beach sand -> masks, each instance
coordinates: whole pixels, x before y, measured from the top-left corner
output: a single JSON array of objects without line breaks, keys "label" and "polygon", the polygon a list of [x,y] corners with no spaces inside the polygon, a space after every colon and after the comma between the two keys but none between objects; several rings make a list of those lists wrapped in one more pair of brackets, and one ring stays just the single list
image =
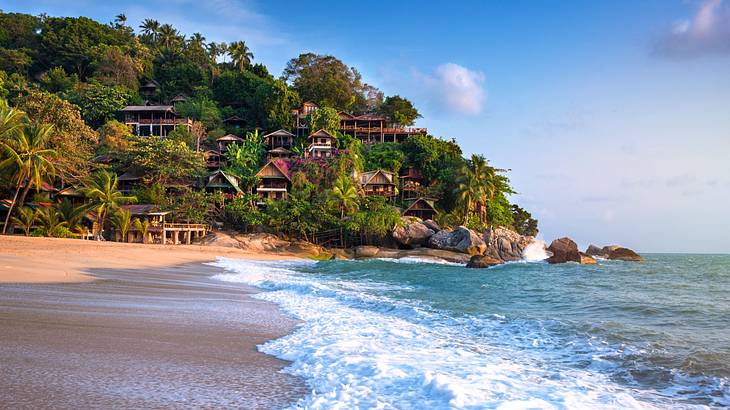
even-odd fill
[{"label": "beach sand", "polygon": [[307,393],[303,380],[280,372],[288,363],[258,352],[257,345],[290,332],[297,323],[280,314],[274,305],[249,297],[257,290],[243,285],[216,281],[209,278],[221,269],[202,264],[219,256],[256,259],[282,258],[272,254],[247,254],[237,249],[191,246],[170,247],[0,236],[0,279],[0,288],[0,408],[179,408],[183,407],[234,408],[281,408]]}]

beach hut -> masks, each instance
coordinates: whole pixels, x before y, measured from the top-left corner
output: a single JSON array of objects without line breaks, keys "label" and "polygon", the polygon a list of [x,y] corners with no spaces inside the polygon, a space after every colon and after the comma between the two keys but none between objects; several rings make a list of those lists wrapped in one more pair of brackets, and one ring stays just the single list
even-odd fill
[{"label": "beach hut", "polygon": [[366,172],[360,173],[358,177],[358,181],[361,187],[361,190],[365,196],[382,196],[388,198],[394,197],[397,193],[395,179],[395,175],[391,172],[380,170],[375,170]]},{"label": "beach hut", "polygon": [[434,219],[438,212],[435,208],[433,201],[423,198],[418,198],[410,204],[410,206],[401,214],[404,216],[411,216],[420,218],[423,220]]},{"label": "beach hut", "polygon": [[256,191],[261,200],[260,204],[265,200],[270,200],[275,201],[287,199],[291,184],[291,180],[289,174],[289,163],[281,159],[271,159],[258,172],[256,176],[260,178],[261,182],[256,188]]}]

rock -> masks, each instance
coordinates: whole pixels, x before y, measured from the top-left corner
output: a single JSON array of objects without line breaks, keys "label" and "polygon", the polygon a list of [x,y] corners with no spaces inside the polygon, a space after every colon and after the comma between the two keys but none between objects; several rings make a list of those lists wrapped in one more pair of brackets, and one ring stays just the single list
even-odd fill
[{"label": "rock", "polygon": [[588,255],[593,256],[605,257],[606,253],[604,253],[603,249],[598,247],[598,246],[592,244],[586,249],[585,253]]},{"label": "rock", "polygon": [[553,256],[549,257],[547,261],[552,264],[557,263],[563,263],[571,261],[580,262],[580,254],[576,243],[569,238],[566,237],[554,240],[548,248],[548,251],[552,252]]},{"label": "rock", "polygon": [[297,254],[311,256],[318,256],[323,255],[328,253],[324,248],[318,245],[308,242],[300,240],[297,240],[285,248],[285,251]]},{"label": "rock", "polygon": [[579,252],[579,259],[578,263],[583,264],[597,264],[597,263],[596,259],[589,255],[585,253],[581,252]]},{"label": "rock", "polygon": [[466,265],[467,268],[486,268],[497,265],[501,264],[504,262],[501,260],[490,256],[474,255]]},{"label": "rock", "polygon": [[611,260],[632,261],[643,261],[642,257],[634,251],[630,249],[622,247],[617,247],[613,249],[608,253],[607,259]]},{"label": "rock", "polygon": [[425,224],[420,221],[414,221],[403,218],[404,224],[395,228],[392,233],[393,238],[401,245],[407,246],[409,247],[425,245],[430,237],[436,233]]},{"label": "rock", "polygon": [[356,258],[366,258],[375,257],[379,253],[380,249],[375,246],[368,246],[364,245],[362,246],[358,246],[354,248]]},{"label": "rock", "polygon": [[487,246],[477,233],[463,226],[460,226],[453,231],[442,230],[429,237],[428,246],[432,248],[460,252],[472,255],[481,255],[486,251]]},{"label": "rock", "polygon": [[283,240],[275,235],[267,233],[258,233],[254,234],[239,234],[234,237],[238,242],[240,248],[245,250],[262,252],[281,251],[288,247],[291,243],[291,242]]},{"label": "rock", "polygon": [[435,232],[437,232],[441,230],[439,225],[434,221],[429,219],[421,222],[423,224]]},{"label": "rock", "polygon": [[503,227],[489,228],[482,236],[487,247],[486,254],[504,261],[513,261],[522,259],[524,250],[535,238],[528,236],[523,236],[509,229]]},{"label": "rock", "polygon": [[332,255],[329,260],[349,260],[354,258],[354,251],[350,249],[331,249],[330,251]]}]

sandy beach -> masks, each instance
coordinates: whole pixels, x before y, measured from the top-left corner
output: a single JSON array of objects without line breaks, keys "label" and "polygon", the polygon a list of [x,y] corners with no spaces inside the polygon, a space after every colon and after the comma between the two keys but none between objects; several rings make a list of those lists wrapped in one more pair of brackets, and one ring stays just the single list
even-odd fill
[{"label": "sandy beach", "polygon": [[249,297],[256,289],[210,279],[219,269],[203,264],[220,256],[254,259],[282,259],[280,255],[244,253],[238,249],[194,246],[158,246],[5,236],[0,238],[0,366],[0,408],[175,408],[184,407],[281,408],[306,393],[303,381],[280,372],[287,363],[257,352],[256,345],[290,332],[297,323],[280,314],[274,305]]}]

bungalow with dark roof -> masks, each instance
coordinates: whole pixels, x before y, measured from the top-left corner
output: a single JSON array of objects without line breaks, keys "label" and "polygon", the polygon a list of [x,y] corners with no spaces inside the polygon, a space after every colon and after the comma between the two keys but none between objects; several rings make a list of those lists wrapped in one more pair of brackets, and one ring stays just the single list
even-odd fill
[{"label": "bungalow with dark roof", "polygon": [[404,216],[410,216],[417,217],[423,220],[434,219],[438,212],[437,211],[432,201],[424,198],[418,198],[410,204],[410,206],[401,214]]},{"label": "bungalow with dark roof", "polygon": [[273,201],[284,200],[288,198],[288,193],[291,187],[291,179],[289,173],[289,163],[280,159],[271,159],[258,172],[256,176],[262,180],[256,188],[257,193],[262,200],[271,200]]},{"label": "bungalow with dark roof", "polygon": [[382,196],[388,198],[394,197],[397,193],[395,178],[395,174],[382,170],[374,170],[376,171],[371,171],[360,173],[358,177],[358,181],[361,187],[362,193],[366,196]]},{"label": "bungalow with dark roof", "polygon": [[218,151],[222,154],[227,153],[229,144],[238,143],[244,141],[243,139],[235,135],[231,134],[228,134],[222,137],[221,137],[216,140],[218,145]]},{"label": "bungalow with dark roof", "polygon": [[267,150],[267,155],[268,159],[277,158],[289,158],[294,155],[291,150],[294,140],[294,134],[282,129],[276,131],[263,136],[263,142]]},{"label": "bungalow with dark roof", "polygon": [[140,106],[128,106],[121,110],[124,117],[123,120],[126,125],[130,126],[134,135],[141,136],[160,136],[165,137],[178,126],[182,126],[187,127],[189,131],[192,127],[192,120],[188,118],[183,118],[176,115],[174,106],[170,105],[144,105]]}]

